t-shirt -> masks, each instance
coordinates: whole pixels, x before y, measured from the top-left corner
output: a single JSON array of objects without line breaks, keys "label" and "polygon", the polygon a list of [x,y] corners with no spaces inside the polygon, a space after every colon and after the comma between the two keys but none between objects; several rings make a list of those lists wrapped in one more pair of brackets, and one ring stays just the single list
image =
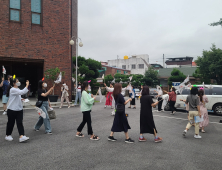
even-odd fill
[{"label": "t-shirt", "polygon": [[176,94],[173,90],[172,92],[168,92],[169,97],[169,101],[176,101]]},{"label": "t-shirt", "polygon": [[189,104],[189,111],[198,111],[197,106],[199,106],[199,97],[195,95],[189,95],[188,97],[187,95],[186,104],[190,103]]},{"label": "t-shirt", "polygon": [[162,98],[163,92],[164,91],[160,90],[158,92],[159,97]]},{"label": "t-shirt", "polygon": [[78,92],[81,92],[81,85],[79,85],[77,89]]},{"label": "t-shirt", "polygon": [[3,85],[2,89],[3,87],[3,95],[6,95],[8,87],[10,84],[8,80],[4,80]]},{"label": "t-shirt", "polygon": [[44,97],[40,95],[43,93],[46,93],[48,91],[46,89],[42,90],[44,89],[38,89],[38,101],[48,101],[48,96]]}]

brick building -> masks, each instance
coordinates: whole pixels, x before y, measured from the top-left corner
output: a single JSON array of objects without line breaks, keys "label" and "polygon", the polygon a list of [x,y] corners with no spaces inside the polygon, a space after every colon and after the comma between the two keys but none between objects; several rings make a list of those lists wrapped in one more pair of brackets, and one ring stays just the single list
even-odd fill
[{"label": "brick building", "polygon": [[[46,0],[0,0],[0,8],[1,6],[0,15],[0,67],[5,66],[7,74],[16,75],[20,80],[24,87],[26,79],[30,80],[31,86],[31,91],[36,92],[38,81],[44,76],[44,72],[46,69],[58,67],[61,71],[65,71],[65,75],[63,79],[69,87],[71,95],[71,58],[72,54],[75,55],[75,45],[70,47],[69,42],[70,38],[77,35],[77,23],[78,15],[77,17],[78,0],[52,0],[54,1]],[[55,89],[55,94],[60,95],[60,85],[57,85]],[[48,82],[48,87],[52,85]]]}]

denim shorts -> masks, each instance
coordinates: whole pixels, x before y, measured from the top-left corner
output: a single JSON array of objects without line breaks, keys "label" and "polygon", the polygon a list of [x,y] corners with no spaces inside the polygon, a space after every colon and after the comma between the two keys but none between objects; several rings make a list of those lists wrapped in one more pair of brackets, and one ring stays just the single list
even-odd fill
[{"label": "denim shorts", "polygon": [[9,98],[7,97],[5,96],[7,95],[3,95],[2,98],[2,102],[3,104],[7,104]]}]

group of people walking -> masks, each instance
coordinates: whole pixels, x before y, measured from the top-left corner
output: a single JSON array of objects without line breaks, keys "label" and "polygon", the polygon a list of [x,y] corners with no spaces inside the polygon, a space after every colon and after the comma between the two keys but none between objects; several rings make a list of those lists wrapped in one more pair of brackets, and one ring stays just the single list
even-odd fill
[{"label": "group of people walking", "polygon": [[[20,135],[19,142],[24,142],[30,139],[25,134],[23,123],[23,105],[21,96],[28,92],[29,82],[27,79],[26,83],[26,87],[22,90],[19,89],[20,83],[18,79],[14,79],[10,76],[8,76],[8,80],[1,83],[0,85],[5,87],[6,89],[3,94],[3,104],[8,102],[7,112],[8,120],[5,139],[9,141],[13,140],[12,136],[11,136],[15,122],[17,124],[19,135]],[[116,82],[115,86],[113,83],[110,87],[105,86],[108,92],[110,93],[106,101],[106,105],[110,105],[115,107],[115,115],[110,135],[108,137],[108,141],[117,141],[114,137],[114,132],[124,132],[125,136],[125,143],[135,143],[129,136],[128,130],[131,129],[125,113],[125,105],[131,101],[131,105],[135,105],[135,92],[132,87],[130,98],[126,101],[121,93],[127,88],[122,88],[122,84]],[[204,105],[209,101],[204,94],[204,90],[203,90],[193,87],[190,94],[184,102],[189,106],[189,115],[188,117],[189,121],[183,133],[186,137],[187,131],[195,124],[195,138],[202,138],[199,134],[199,127],[203,133],[205,132],[204,128],[208,125],[209,121],[207,110]],[[154,103],[149,93],[150,91],[148,86],[144,86],[141,92],[140,105],[141,103],[140,116],[140,130],[139,141],[142,142],[146,141],[144,135],[145,133],[154,134],[154,142],[161,142],[163,139],[157,136],[157,130],[153,118],[152,107],[156,107],[158,104],[158,111],[161,111],[161,104],[163,92],[162,93],[161,87],[158,91],[158,101]],[[89,84],[87,80],[77,87],[77,95],[76,99],[80,98],[79,104],[81,104],[81,111],[83,115],[83,119],[81,123],[77,128],[76,137],[85,137],[82,133],[83,128],[87,123],[88,131],[91,140],[99,140],[100,138],[93,133],[91,115],[91,111],[95,98],[92,94],[88,95]],[[47,85],[45,81],[40,80],[38,84],[38,102],[40,103],[40,107],[46,114],[46,119],[40,116],[34,128],[35,131],[39,131],[40,127],[44,124],[45,128],[45,133],[50,135],[52,134],[52,130],[48,113],[48,110],[51,106],[48,96],[54,91],[54,86],[47,90]],[[170,105],[173,115],[176,111],[174,106],[176,99],[176,95],[175,88],[171,88],[171,92],[168,92]],[[64,82],[61,90],[62,94],[61,101],[61,108],[64,98],[68,103],[68,107],[70,107],[68,97],[68,87]],[[195,116],[204,117],[204,121],[200,123],[195,121]],[[74,104],[77,105],[77,99]],[[4,109],[6,111],[5,106]]]}]

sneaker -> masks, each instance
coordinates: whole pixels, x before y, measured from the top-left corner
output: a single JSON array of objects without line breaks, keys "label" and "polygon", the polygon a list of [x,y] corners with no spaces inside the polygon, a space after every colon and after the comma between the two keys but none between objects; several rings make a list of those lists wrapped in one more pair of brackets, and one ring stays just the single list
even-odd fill
[{"label": "sneaker", "polygon": [[143,138],[139,138],[139,142],[146,142],[146,140],[143,136]]},{"label": "sneaker", "polygon": [[125,139],[125,142],[128,143],[134,143],[134,139],[133,141],[130,137],[129,139]]},{"label": "sneaker", "polygon": [[21,138],[19,138],[19,142],[21,143],[26,141],[29,140],[29,137],[24,136]]},{"label": "sneaker", "polygon": [[14,140],[13,139],[11,135],[8,136],[7,137],[6,135],[5,140],[10,141]]},{"label": "sneaker", "polygon": [[114,142],[118,140],[113,137],[113,136],[109,136],[108,139],[108,141],[113,141]]},{"label": "sneaker", "polygon": [[34,131],[38,132],[40,130],[38,129],[34,129]]},{"label": "sneaker", "polygon": [[52,135],[52,132],[45,132],[47,133],[45,134]]},{"label": "sneaker", "polygon": [[108,106],[103,107],[106,108]]},{"label": "sneaker", "polygon": [[184,130],[183,133],[184,138],[186,136],[187,130]]},{"label": "sneaker", "polygon": [[162,142],[162,138],[158,137],[157,139],[154,139],[155,143]]},{"label": "sneaker", "polygon": [[199,139],[203,138],[199,135],[194,135],[194,138]]},{"label": "sneaker", "polygon": [[176,112],[175,110],[173,113],[173,116]]},{"label": "sneaker", "polygon": [[3,115],[7,115],[7,111],[5,111],[4,110]]}]

